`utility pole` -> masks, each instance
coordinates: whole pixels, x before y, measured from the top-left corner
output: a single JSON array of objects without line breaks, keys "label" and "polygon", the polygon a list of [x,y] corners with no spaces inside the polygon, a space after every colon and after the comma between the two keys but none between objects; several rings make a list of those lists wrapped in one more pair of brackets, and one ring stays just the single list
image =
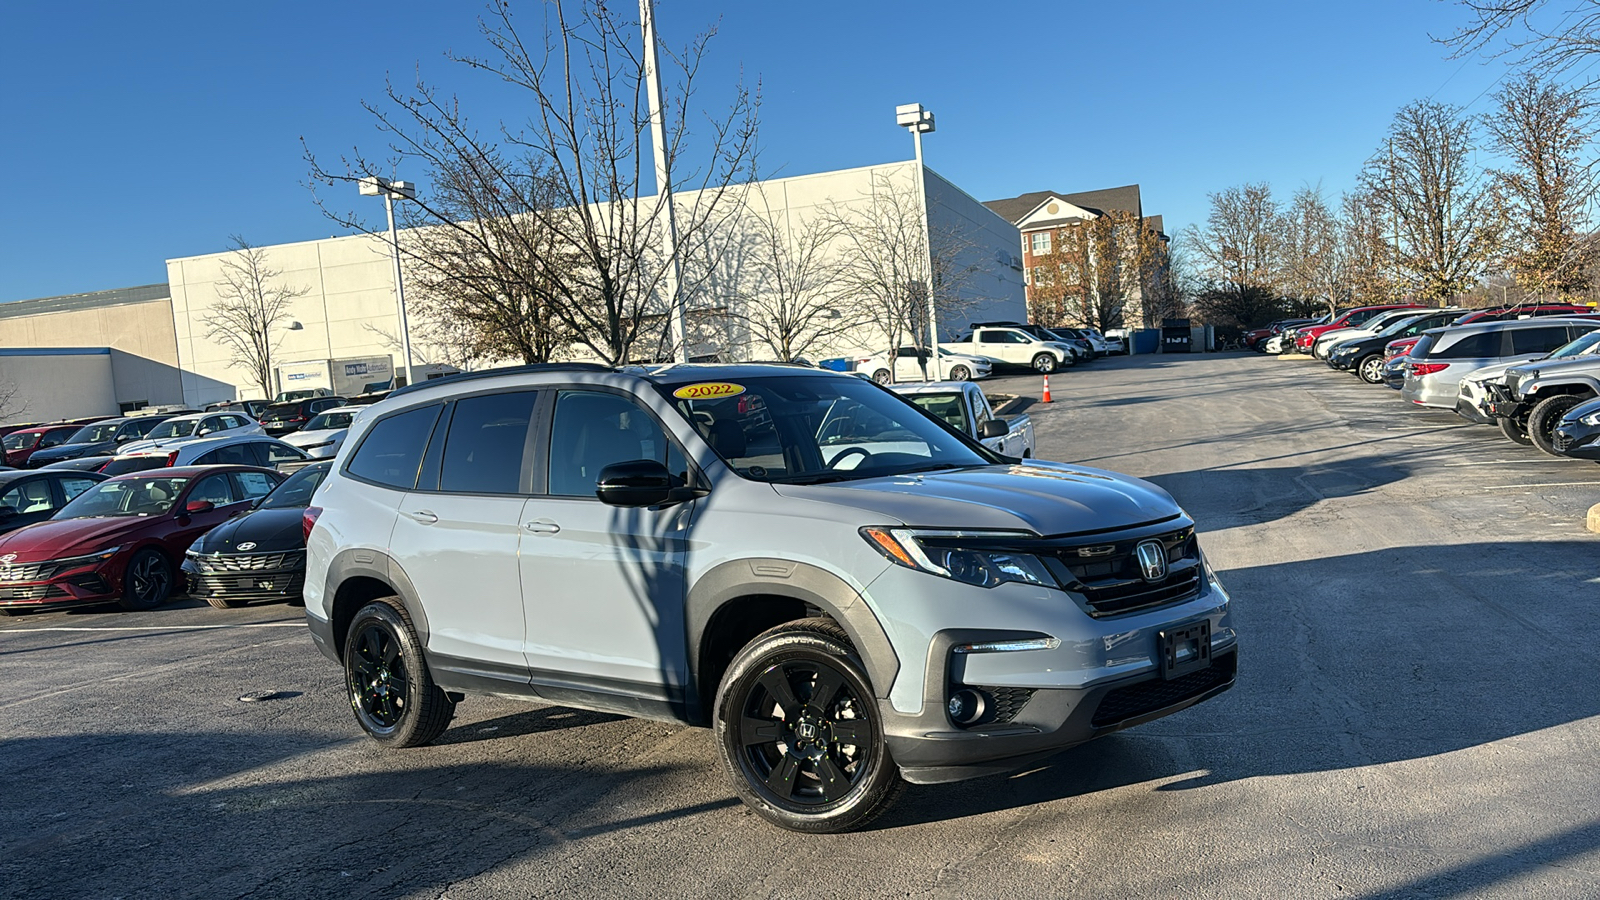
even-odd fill
[{"label": "utility pole", "polygon": [[921,214],[927,259],[925,291],[928,323],[929,356],[935,380],[943,380],[942,360],[939,353],[934,284],[934,265],[925,184],[921,133],[935,131],[934,115],[919,104],[905,104],[896,107],[897,124],[908,128],[913,135],[914,145],[916,186]]},{"label": "utility pole", "polygon": [[678,362],[688,362],[684,308],[681,293],[681,267],[676,251],[677,234],[671,183],[670,163],[667,152],[662,94],[652,0],[640,0],[641,25],[644,43],[644,72],[648,101],[658,202],[665,205],[665,227],[662,240],[667,266],[664,278],[664,287],[669,306],[670,337],[673,347],[673,358]]}]

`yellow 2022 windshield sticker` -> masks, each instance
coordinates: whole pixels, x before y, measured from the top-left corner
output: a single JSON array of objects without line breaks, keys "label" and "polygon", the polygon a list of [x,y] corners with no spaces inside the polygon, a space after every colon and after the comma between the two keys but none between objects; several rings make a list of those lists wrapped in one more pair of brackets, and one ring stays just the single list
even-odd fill
[{"label": "yellow 2022 windshield sticker", "polygon": [[681,387],[674,391],[673,396],[679,399],[713,399],[734,396],[742,393],[746,390],[743,385],[721,382],[709,382],[688,385]]}]

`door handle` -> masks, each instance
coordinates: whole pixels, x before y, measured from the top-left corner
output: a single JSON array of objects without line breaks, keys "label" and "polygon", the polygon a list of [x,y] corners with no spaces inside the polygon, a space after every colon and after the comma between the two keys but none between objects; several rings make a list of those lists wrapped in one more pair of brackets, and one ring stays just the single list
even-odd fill
[{"label": "door handle", "polygon": [[425,510],[417,510],[406,514],[418,523],[431,525],[439,521],[439,517],[435,513]]},{"label": "door handle", "polygon": [[560,526],[555,522],[545,519],[526,522],[524,528],[535,534],[557,534],[560,530]]}]

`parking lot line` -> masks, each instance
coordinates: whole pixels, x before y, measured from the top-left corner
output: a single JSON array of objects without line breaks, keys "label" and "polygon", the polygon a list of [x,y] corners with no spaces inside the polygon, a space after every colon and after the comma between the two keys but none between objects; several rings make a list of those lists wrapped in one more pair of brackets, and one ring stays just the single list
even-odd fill
[{"label": "parking lot line", "polygon": [[302,621],[285,622],[203,625],[120,626],[12,628],[0,629],[0,634],[9,633],[63,632],[132,631],[162,631],[209,630],[243,628],[306,627]]},{"label": "parking lot line", "polygon": [[1488,490],[1522,488],[1534,488],[1600,485],[1600,481],[1583,481],[1581,482],[1563,482],[1501,485],[1489,486],[1481,486],[1479,490]]}]

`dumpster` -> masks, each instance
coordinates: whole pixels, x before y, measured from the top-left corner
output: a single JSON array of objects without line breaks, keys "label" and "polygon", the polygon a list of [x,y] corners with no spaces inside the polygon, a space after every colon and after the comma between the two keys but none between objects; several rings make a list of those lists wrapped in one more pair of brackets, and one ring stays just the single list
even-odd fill
[{"label": "dumpster", "polygon": [[1156,329],[1142,329],[1129,334],[1129,347],[1130,353],[1139,354],[1157,353],[1160,346],[1160,331]]},{"label": "dumpster", "polygon": [[1190,353],[1192,348],[1192,334],[1189,319],[1164,319],[1162,325],[1161,353]]}]

